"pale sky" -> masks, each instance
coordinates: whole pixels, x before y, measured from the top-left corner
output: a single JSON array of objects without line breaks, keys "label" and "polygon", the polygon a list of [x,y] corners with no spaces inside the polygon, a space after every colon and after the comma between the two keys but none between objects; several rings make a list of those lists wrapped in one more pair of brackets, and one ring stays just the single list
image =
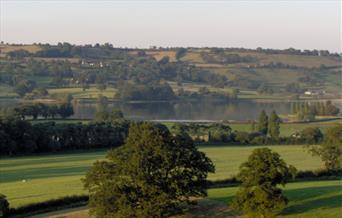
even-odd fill
[{"label": "pale sky", "polygon": [[37,0],[0,0],[0,40],[11,43],[30,43],[37,42],[46,43],[69,42],[75,44],[111,43],[117,47],[138,47],[145,48],[151,46],[191,46],[195,47],[214,46],[220,47],[273,48],[326,49],[336,52],[341,52],[341,0],[223,0],[219,1],[169,0],[152,1],[134,0],[121,1],[115,0],[90,0],[86,1],[78,0]]}]

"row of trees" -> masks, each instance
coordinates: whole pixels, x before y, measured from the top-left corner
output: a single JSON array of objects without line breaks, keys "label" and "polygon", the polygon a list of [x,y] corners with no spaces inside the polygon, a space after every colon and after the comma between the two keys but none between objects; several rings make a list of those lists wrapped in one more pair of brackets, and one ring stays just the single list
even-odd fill
[{"label": "row of trees", "polygon": [[126,138],[129,124],[127,121],[108,122],[84,124],[79,123],[73,124],[69,124],[49,122],[34,124],[24,120],[17,120],[0,120],[0,156],[8,156],[22,154],[26,154],[72,150],[81,149],[86,149],[107,148],[120,146]]},{"label": "row of trees", "polygon": [[302,102],[292,103],[291,108],[291,110],[292,114],[296,115],[298,120],[314,120],[316,115],[317,116],[335,116],[339,114],[340,110],[334,105],[333,105],[331,101],[328,101],[324,102],[312,102],[314,103]]},{"label": "row of trees", "polygon": [[272,111],[272,112],[269,118],[268,116],[264,110],[263,109],[260,113],[259,118],[258,125],[257,123],[257,128],[255,129],[252,126],[252,131],[253,129],[263,134],[266,135],[268,134],[272,139],[278,139],[280,135],[280,126],[281,120],[275,111]]},{"label": "row of trees", "polygon": [[172,100],[176,98],[176,97],[171,87],[167,83],[151,84],[138,84],[140,85],[134,84],[125,83],[118,86],[118,91],[116,96],[115,97],[125,101],[136,100]]},{"label": "row of trees", "polygon": [[208,63],[219,64],[225,64],[244,63],[248,63],[256,61],[256,60],[254,57],[250,56],[240,56],[239,54],[229,53],[228,54],[223,52],[217,53],[217,51],[214,55],[203,52],[202,54],[201,52],[201,56],[204,61]]},{"label": "row of trees", "polygon": [[45,118],[45,119],[49,118],[49,117],[53,119],[57,116],[59,116],[63,119],[73,115],[74,113],[73,107],[71,103],[63,103],[59,105],[54,104],[50,105],[45,104],[41,103],[35,103],[37,104],[24,105],[17,107],[16,106],[13,110],[12,116],[17,116],[21,118],[22,119],[24,119],[28,117],[32,117],[33,119],[37,119],[39,116]]},{"label": "row of trees", "polygon": [[269,135],[265,135],[265,134],[256,130],[257,126],[257,123],[252,123],[250,132],[242,131],[232,131],[231,127],[227,125],[223,124],[212,124],[208,125],[194,124],[174,124],[171,128],[172,133],[176,134],[182,132],[187,133],[194,141],[199,142],[220,142],[232,144],[251,145],[282,144],[319,144],[323,138],[323,134],[319,128],[315,127],[309,127],[295,133],[290,136],[284,136],[282,137],[278,135],[279,130],[277,122],[272,121],[270,127],[272,130]]}]

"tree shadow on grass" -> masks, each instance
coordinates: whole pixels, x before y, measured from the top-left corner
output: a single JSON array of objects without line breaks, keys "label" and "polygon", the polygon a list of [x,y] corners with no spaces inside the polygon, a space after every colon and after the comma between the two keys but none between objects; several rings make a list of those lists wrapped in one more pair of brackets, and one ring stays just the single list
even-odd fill
[{"label": "tree shadow on grass", "polygon": [[202,199],[197,201],[197,205],[191,206],[188,208],[188,212],[182,215],[176,216],[171,217],[174,218],[207,218],[211,217],[220,218],[229,218],[238,217],[240,214],[234,211],[231,208],[230,209],[226,203],[214,200],[206,199]]},{"label": "tree shadow on grass", "polygon": [[342,180],[340,185],[321,186],[313,187],[301,188],[288,190],[284,190],[284,194],[288,197],[290,201],[299,201],[306,200],[312,198],[318,197],[326,194],[333,193],[338,191],[342,191]]},{"label": "tree shadow on grass", "polygon": [[[342,191],[342,186],[330,186],[328,187],[318,187],[299,189],[291,190],[286,192],[287,195],[289,195],[289,192],[294,192],[290,195],[295,195],[297,193],[299,197],[295,197],[296,199],[289,199],[294,201],[294,205],[289,206],[284,210],[282,214],[285,215],[304,213],[316,209],[330,209],[337,208],[342,206],[342,194],[340,193],[330,196],[324,197],[324,195],[331,194],[337,191]],[[316,199],[309,200],[314,197]],[[295,201],[299,201],[298,203]]]}]

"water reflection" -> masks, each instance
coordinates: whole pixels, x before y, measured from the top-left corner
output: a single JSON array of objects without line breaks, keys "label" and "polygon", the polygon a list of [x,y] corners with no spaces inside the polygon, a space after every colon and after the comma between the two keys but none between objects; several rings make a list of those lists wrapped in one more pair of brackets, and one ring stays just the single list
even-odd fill
[{"label": "water reflection", "polygon": [[[130,119],[145,120],[241,120],[256,119],[260,111],[263,109],[270,113],[273,109],[274,110],[281,114],[290,112],[291,104],[279,102],[271,103],[265,103],[243,100],[244,101],[224,102],[202,101],[191,101],[169,102],[154,102],[132,103],[126,103],[118,102],[109,104],[107,108],[120,108],[124,113],[125,117]],[[96,104],[92,103],[78,103],[75,107],[75,113],[74,118],[87,119],[92,119],[96,110]]]},{"label": "water reflection", "polygon": [[[291,113],[291,102],[261,102],[250,100],[239,100],[227,102],[219,101],[202,100],[200,101],[188,101],[166,102],[146,102],[134,103],[116,102],[108,104],[108,109],[114,108],[119,109],[123,112],[126,118],[137,120],[204,120],[208,121],[227,120],[231,120],[242,121],[256,119],[262,109],[269,113],[273,110],[276,110],[278,114],[287,114]],[[74,104],[74,114],[71,118],[82,119],[93,119],[97,108],[96,103],[79,102]],[[18,100],[1,99],[0,102],[0,107],[5,107],[18,105]],[[342,104],[337,102],[333,103],[342,110]]]}]

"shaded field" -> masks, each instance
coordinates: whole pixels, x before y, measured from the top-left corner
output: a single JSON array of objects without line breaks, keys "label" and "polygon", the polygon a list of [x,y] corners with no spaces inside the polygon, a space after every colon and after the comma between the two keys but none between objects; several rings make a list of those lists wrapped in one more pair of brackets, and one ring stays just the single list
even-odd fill
[{"label": "shaded field", "polygon": [[[104,159],[106,151],[102,150],[100,151],[73,153],[67,153],[55,155],[45,155],[25,157],[9,158],[0,159],[0,193],[5,194],[8,198],[12,207],[16,207],[30,203],[39,202],[68,195],[81,194],[85,193],[82,187],[81,179],[94,161]],[[236,174],[239,166],[249,156],[253,149],[265,146],[201,146],[200,150],[206,153],[213,161],[216,166],[216,173],[209,175],[209,180],[215,180],[224,179]],[[286,161],[301,170],[314,170],[322,167],[322,163],[317,157],[313,157],[304,150],[302,146],[292,145],[288,146],[280,145],[278,146],[270,146],[272,150],[279,152]]]},{"label": "shaded field", "polygon": [[[280,217],[297,218],[312,218],[316,217],[325,218],[336,218],[341,217],[342,211],[342,181],[323,181],[301,182],[291,183],[286,185],[284,194],[289,198],[289,204],[285,210],[281,213]],[[237,190],[237,187],[231,187],[229,188],[224,188],[210,189],[208,192],[208,199],[214,200],[221,201],[227,204],[231,202]]]}]

